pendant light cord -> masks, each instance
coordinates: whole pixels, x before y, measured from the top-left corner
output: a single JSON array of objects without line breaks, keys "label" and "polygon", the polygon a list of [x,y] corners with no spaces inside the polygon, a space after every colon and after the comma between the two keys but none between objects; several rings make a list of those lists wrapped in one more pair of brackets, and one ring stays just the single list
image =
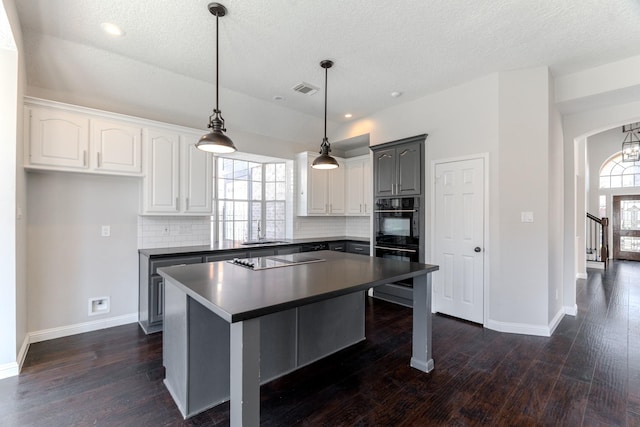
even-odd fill
[{"label": "pendant light cord", "polygon": [[325,87],[324,114],[324,138],[323,142],[327,140],[327,92],[328,91],[327,82],[328,68],[325,68]]},{"label": "pendant light cord", "polygon": [[219,72],[218,68],[219,56],[219,38],[218,23],[219,17],[217,13],[216,15],[216,107],[216,111],[219,111],[219,106],[218,102],[219,94]]}]

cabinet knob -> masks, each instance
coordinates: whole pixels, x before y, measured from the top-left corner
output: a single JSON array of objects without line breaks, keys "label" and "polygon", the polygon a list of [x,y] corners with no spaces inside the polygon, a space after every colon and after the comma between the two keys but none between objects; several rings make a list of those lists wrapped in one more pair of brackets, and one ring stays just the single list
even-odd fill
[{"label": "cabinet knob", "polygon": [[475,247],[474,250],[474,252],[478,253],[481,252],[482,249],[479,247]]}]

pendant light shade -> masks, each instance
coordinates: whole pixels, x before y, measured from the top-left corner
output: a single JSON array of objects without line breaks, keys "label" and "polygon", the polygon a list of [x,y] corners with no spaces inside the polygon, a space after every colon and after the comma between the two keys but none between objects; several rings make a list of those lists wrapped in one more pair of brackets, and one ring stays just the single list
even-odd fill
[{"label": "pendant light shade", "polygon": [[324,120],[324,136],[320,148],[320,156],[315,159],[312,164],[312,167],[316,169],[333,169],[339,167],[339,165],[335,158],[330,156],[331,149],[326,135],[327,121],[327,80],[328,68],[333,67],[333,62],[329,60],[323,60],[320,64],[325,70],[325,85]]},{"label": "pendant light shade", "polygon": [[212,130],[207,134],[201,137],[196,146],[199,150],[215,153],[230,153],[237,150],[230,138],[223,133],[226,132],[224,117],[222,117],[218,101],[219,95],[218,72],[219,43],[218,26],[218,22],[219,18],[225,16],[227,12],[226,8],[222,4],[216,3],[209,3],[208,8],[209,12],[216,17],[216,105],[212,115],[209,118],[208,128]]}]

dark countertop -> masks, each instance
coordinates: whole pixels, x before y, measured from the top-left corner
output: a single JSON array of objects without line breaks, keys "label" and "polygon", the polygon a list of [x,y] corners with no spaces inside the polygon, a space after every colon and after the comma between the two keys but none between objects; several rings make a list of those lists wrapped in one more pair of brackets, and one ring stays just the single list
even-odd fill
[{"label": "dark countertop", "polygon": [[193,246],[143,249],[139,249],[139,254],[150,256],[159,256],[180,255],[205,252],[227,251],[257,248],[295,245],[338,241],[352,241],[366,243],[370,242],[369,238],[344,236],[326,237],[299,239],[282,239],[286,243],[272,243],[266,244],[244,245],[240,241],[232,242],[217,242],[211,245]]},{"label": "dark countertop", "polygon": [[425,274],[438,270],[438,266],[330,251],[316,251],[308,254],[313,257],[322,259],[326,261],[256,271],[224,261],[198,264],[167,267],[158,269],[159,274],[229,323],[245,320],[366,289],[379,285]]}]

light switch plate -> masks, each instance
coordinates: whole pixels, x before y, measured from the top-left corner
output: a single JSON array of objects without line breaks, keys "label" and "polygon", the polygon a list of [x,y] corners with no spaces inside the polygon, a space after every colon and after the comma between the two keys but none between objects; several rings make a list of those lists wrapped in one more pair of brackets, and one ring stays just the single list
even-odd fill
[{"label": "light switch plate", "polygon": [[526,212],[521,212],[521,222],[524,223],[533,223],[534,221],[533,216],[533,212],[528,211]]},{"label": "light switch plate", "polygon": [[110,226],[108,225],[102,225],[101,232],[101,236],[104,237],[109,237],[110,235]]}]

